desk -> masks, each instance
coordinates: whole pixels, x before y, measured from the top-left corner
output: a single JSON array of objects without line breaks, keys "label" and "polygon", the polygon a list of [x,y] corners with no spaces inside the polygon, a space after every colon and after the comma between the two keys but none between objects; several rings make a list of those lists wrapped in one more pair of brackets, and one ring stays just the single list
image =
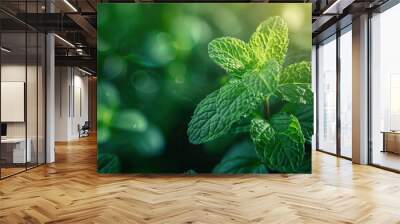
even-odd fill
[{"label": "desk", "polygon": [[398,131],[385,131],[380,133],[383,133],[383,151],[381,152],[390,152],[400,154],[400,132]]},{"label": "desk", "polygon": [[[32,143],[30,138],[26,138],[28,143],[25,152],[25,138],[4,138],[6,139],[1,139],[2,151],[2,157],[6,159],[7,162],[12,163],[20,163],[31,162],[31,145]],[[5,152],[4,155],[3,157],[3,152]]]}]

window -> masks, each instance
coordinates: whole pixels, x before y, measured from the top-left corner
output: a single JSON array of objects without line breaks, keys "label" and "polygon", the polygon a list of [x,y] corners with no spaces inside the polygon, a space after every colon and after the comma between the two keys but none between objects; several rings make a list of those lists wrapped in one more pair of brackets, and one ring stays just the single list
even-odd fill
[{"label": "window", "polygon": [[352,36],[351,25],[343,30],[340,39],[340,154],[345,157],[352,158]]},{"label": "window", "polygon": [[332,153],[336,153],[336,40],[336,36],[333,36],[324,43],[320,44],[318,50],[318,103],[318,149],[324,151]]},{"label": "window", "polygon": [[393,169],[400,170],[400,105],[399,101],[400,91],[400,64],[399,58],[400,46],[399,42],[400,38],[400,31],[396,28],[400,19],[400,5],[397,5],[384,12],[373,16],[371,20],[371,54],[371,96],[370,101],[371,139],[372,143],[371,154],[371,161],[373,164]]}]

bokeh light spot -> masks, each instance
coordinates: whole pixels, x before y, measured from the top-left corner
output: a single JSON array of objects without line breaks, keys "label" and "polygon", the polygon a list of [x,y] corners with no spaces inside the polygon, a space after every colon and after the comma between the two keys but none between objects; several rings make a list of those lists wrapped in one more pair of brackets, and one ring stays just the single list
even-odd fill
[{"label": "bokeh light spot", "polygon": [[154,33],[150,34],[146,42],[146,49],[148,49],[148,53],[150,58],[155,65],[161,66],[166,64],[173,60],[175,57],[175,52],[172,46],[172,43],[170,38],[168,34],[161,32],[157,32],[159,33]]},{"label": "bokeh light spot", "polygon": [[126,64],[124,60],[121,57],[117,56],[110,56],[104,59],[104,74],[106,78],[112,79],[125,74],[126,70]]},{"label": "bokeh light spot", "polygon": [[134,131],[141,132],[146,130],[148,125],[146,117],[139,111],[132,109],[128,109],[130,110],[125,110],[119,113],[117,117],[115,117],[113,124],[114,127],[129,131]]},{"label": "bokeh light spot", "polygon": [[143,70],[140,70],[133,73],[130,78],[131,83],[136,90],[142,93],[148,94],[152,94],[157,92],[159,89],[158,83],[157,82],[153,76],[147,72]]},{"label": "bokeh light spot", "polygon": [[120,101],[119,93],[117,89],[111,84],[107,82],[100,82],[98,85],[98,95],[100,104],[108,106],[115,107],[119,105]]}]

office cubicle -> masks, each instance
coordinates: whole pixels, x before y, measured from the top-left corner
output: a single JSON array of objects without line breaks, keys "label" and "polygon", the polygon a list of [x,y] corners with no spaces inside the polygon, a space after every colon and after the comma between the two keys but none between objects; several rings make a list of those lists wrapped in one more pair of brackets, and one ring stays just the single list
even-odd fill
[{"label": "office cubicle", "polygon": [[[0,156],[0,179],[5,178],[45,163],[45,56],[45,35],[41,32],[32,27],[20,20],[26,12],[31,13],[36,13],[43,10],[41,7],[44,3],[40,1],[29,2],[25,1],[21,1],[14,5],[6,5],[8,2],[0,3],[1,10],[0,13],[0,44],[1,48],[0,65],[0,111],[1,133]],[[3,10],[11,7],[18,7],[17,14]]]}]

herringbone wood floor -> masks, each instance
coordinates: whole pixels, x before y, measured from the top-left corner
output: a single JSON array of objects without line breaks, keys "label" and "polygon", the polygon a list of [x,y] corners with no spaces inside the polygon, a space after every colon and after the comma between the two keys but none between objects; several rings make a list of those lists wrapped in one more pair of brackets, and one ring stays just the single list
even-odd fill
[{"label": "herringbone wood floor", "polygon": [[57,163],[40,167],[10,178],[0,181],[0,223],[146,223],[306,223],[400,223],[400,175],[375,168],[366,166],[353,165],[348,161],[318,152],[313,153],[313,175],[280,175],[225,177],[213,177],[209,176],[197,177],[99,175],[96,172],[96,140],[92,137],[80,141],[57,145]]}]

